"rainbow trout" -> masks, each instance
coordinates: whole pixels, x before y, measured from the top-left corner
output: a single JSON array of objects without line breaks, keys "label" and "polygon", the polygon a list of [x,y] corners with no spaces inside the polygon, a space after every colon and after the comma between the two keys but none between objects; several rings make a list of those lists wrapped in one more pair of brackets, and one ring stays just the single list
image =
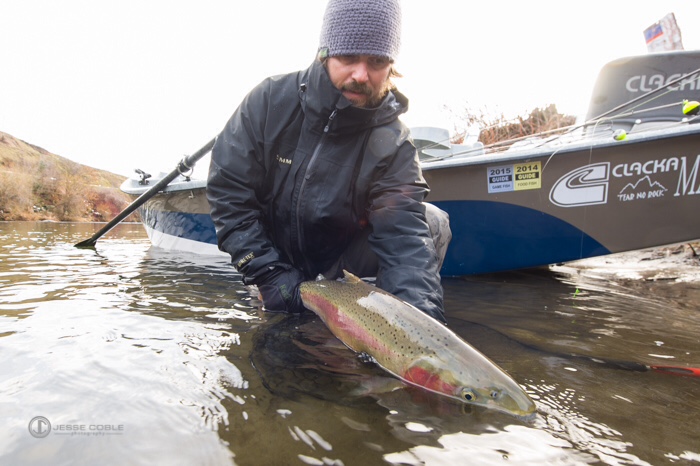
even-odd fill
[{"label": "rainbow trout", "polygon": [[353,351],[369,355],[377,364],[390,373],[408,383],[466,403],[492,408],[524,418],[532,416],[536,410],[534,402],[512,378],[486,357],[438,321],[391,294],[368,284],[346,271],[344,281],[319,280],[303,282],[300,286],[301,297],[305,306],[319,316],[335,336]]}]

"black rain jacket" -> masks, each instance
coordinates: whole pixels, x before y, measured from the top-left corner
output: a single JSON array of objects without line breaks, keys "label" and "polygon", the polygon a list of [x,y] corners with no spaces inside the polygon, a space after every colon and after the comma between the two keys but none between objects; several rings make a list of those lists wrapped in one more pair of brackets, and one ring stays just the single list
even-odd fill
[{"label": "black rain jacket", "polygon": [[421,172],[415,148],[410,140],[408,130],[397,118],[407,110],[408,100],[397,91],[390,92],[378,108],[366,109],[353,106],[332,83],[323,64],[317,60],[308,69],[266,79],[246,96],[218,138],[212,152],[207,191],[220,249],[231,254],[233,264],[249,284],[275,264],[292,264],[310,280],[330,268],[338,259],[353,237],[364,228],[371,228],[369,243],[379,259],[378,286],[443,321],[443,294],[438,271],[438,261],[426,221],[423,201],[429,190]]}]

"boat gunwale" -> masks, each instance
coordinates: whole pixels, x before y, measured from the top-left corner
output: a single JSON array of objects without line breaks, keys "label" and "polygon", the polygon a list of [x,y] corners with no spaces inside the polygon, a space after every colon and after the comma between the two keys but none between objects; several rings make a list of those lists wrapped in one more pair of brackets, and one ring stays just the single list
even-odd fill
[{"label": "boat gunwale", "polygon": [[[164,194],[199,189],[205,189],[207,184],[207,179],[187,179],[183,177],[179,177],[174,180],[162,190],[158,194]],[[127,194],[134,196],[139,196],[151,188],[153,184],[137,184],[138,180],[135,178],[129,178],[122,183],[120,190]],[[155,178],[148,181],[153,181],[157,182],[160,178]]]},{"label": "boat gunwale", "polygon": [[[583,150],[599,149],[616,146],[644,143],[646,142],[696,134],[700,135],[700,124],[681,123],[679,126],[645,130],[638,133],[630,132],[627,139],[620,141],[614,140],[610,135],[581,138],[574,141],[567,141],[559,145],[554,145],[550,142],[543,141],[541,146],[533,148],[525,147],[497,153],[489,153],[477,155],[454,155],[438,160],[421,160],[421,169],[425,171],[463,166],[504,163],[516,160],[524,160],[553,155],[561,156]],[[163,194],[193,190],[206,189],[207,179],[192,179],[179,177],[158,193]],[[151,187],[150,183],[145,185],[137,184],[137,178],[129,178],[122,183],[120,189],[127,194],[137,196],[147,191]]]},{"label": "boat gunwale", "polygon": [[[643,143],[655,140],[659,140],[697,134],[700,135],[700,124],[693,124],[681,123],[683,126],[644,130],[638,133],[630,132],[627,139],[620,141],[614,140],[612,135],[598,136],[587,138],[580,138],[575,141],[567,142],[555,146],[550,142],[542,141],[542,145],[534,148],[526,147],[495,153],[488,153],[476,155],[449,156],[443,159],[431,161],[425,160],[421,162],[421,166],[424,171],[429,170],[471,165],[481,165],[486,163],[490,165],[517,160],[524,160],[546,156],[557,155],[559,156],[583,150],[600,149],[615,146]],[[537,137],[536,133],[533,137]]]}]

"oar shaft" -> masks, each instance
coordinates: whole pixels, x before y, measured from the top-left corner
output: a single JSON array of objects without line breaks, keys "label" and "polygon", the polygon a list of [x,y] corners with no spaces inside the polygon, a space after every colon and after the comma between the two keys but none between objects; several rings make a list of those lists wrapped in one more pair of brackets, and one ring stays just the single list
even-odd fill
[{"label": "oar shaft", "polygon": [[673,366],[665,365],[648,365],[638,362],[619,360],[608,358],[604,358],[597,356],[589,356],[573,353],[560,352],[548,350],[531,343],[526,343],[486,325],[481,324],[453,317],[451,318],[476,326],[484,327],[503,336],[505,338],[531,350],[552,356],[570,360],[582,360],[592,362],[610,368],[638,372],[645,372],[652,371],[669,375],[692,377],[700,377],[700,367]]},{"label": "oar shaft", "polygon": [[148,200],[164,188],[179,175],[188,171],[193,167],[196,162],[209,152],[213,148],[216,138],[214,138],[192,155],[184,157],[178,164],[176,168],[141,195],[90,238],[81,242],[76,244],[75,247],[82,248],[92,248],[98,239],[127,217],[136,210]]}]

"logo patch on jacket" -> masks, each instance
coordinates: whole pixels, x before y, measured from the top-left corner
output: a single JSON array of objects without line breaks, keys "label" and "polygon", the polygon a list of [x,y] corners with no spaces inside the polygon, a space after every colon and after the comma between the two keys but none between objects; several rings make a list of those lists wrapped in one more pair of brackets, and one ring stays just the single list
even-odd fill
[{"label": "logo patch on jacket", "polygon": [[276,157],[277,161],[280,163],[290,165],[292,164],[292,159],[280,157],[279,153]]},{"label": "logo patch on jacket", "polygon": [[236,268],[239,269],[244,265],[251,261],[254,257],[255,257],[253,252],[252,252],[250,253],[249,253],[244,257],[236,263]]}]

